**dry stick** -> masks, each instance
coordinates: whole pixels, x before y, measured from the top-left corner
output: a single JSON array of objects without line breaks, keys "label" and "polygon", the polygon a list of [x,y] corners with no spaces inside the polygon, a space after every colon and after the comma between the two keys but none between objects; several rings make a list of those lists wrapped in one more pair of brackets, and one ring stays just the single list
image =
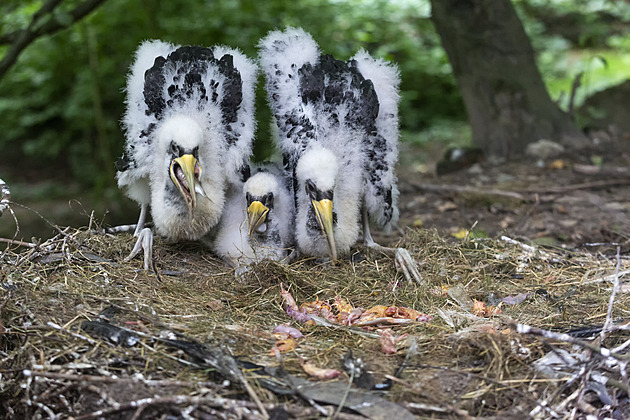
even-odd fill
[{"label": "dry stick", "polygon": [[571,336],[567,334],[557,333],[523,324],[517,323],[511,323],[510,327],[516,330],[518,333],[523,334],[535,335],[550,339],[573,344],[592,351],[604,357],[609,357],[621,362],[626,362],[630,361],[630,355],[622,355],[614,353],[610,350]]},{"label": "dry stick", "polygon": [[49,379],[97,383],[141,383],[150,386],[178,386],[183,387],[200,385],[203,386],[217,385],[214,382],[188,381],[166,379],[156,380],[128,378],[105,376],[69,374],[50,372],[39,372],[27,369],[23,371],[23,375],[31,377],[40,377]]},{"label": "dry stick", "polygon": [[441,193],[449,193],[453,192],[458,193],[469,193],[479,195],[492,195],[507,198],[523,201],[527,201],[532,199],[517,192],[494,189],[486,189],[468,186],[452,185],[419,184],[411,183],[412,187],[417,191],[425,191]]},{"label": "dry stick", "polygon": [[605,180],[582,183],[565,186],[549,187],[544,189],[528,188],[520,191],[526,193],[551,194],[558,194],[583,189],[602,188],[612,186],[621,186],[630,184],[630,179],[614,179],[612,180]]},{"label": "dry stick", "polygon": [[140,399],[121,404],[115,407],[100,410],[76,417],[77,420],[82,419],[87,419],[103,417],[119,412],[138,408],[144,406],[167,405],[174,405],[187,404],[200,405],[204,404],[218,408],[242,408],[253,409],[258,408],[256,404],[238,400],[229,399],[217,396],[213,397],[205,397],[178,395],[169,397],[152,397]]},{"label": "dry stick", "polygon": [[610,282],[611,281],[615,282],[615,279],[619,279],[630,273],[630,270],[623,270],[625,271],[616,272],[613,274],[606,276],[582,282],[581,281],[581,285],[586,285],[594,283]]},{"label": "dry stick", "polygon": [[604,340],[609,331],[612,324],[612,315],[613,307],[616,295],[620,288],[619,274],[621,265],[620,258],[620,247],[617,247],[616,260],[616,264],[614,276],[613,288],[610,296],[606,319],[603,327],[600,333],[599,344],[603,343]]},{"label": "dry stick", "polygon": [[353,368],[350,373],[350,377],[348,383],[348,385],[344,392],[343,396],[337,408],[334,412],[328,419],[331,420],[337,419],[339,414],[343,408],[347,400],[347,398],[351,389],[352,384],[354,380],[355,371]]},{"label": "dry stick", "polygon": [[38,245],[34,243],[27,242],[11,239],[4,238],[0,238],[0,242],[9,244],[10,245],[22,246],[25,247],[34,248]]},{"label": "dry stick", "polygon": [[[606,321],[600,335],[600,344],[604,340],[606,333],[611,330],[613,305],[617,294],[620,288],[620,278],[619,274],[621,265],[620,254],[620,248],[618,245],[616,256],[616,264],[613,288],[610,298]],[[620,373],[627,392],[630,388],[630,381],[628,377],[627,370],[628,362],[620,362],[619,367]],[[612,352],[616,352],[614,348]]]},{"label": "dry stick", "polygon": [[98,342],[84,335],[76,333],[72,331],[65,329],[59,325],[51,321],[49,321],[46,325],[54,329],[65,333],[75,338],[77,338],[88,342],[89,343],[93,345],[97,345],[99,343]]},{"label": "dry stick", "polygon": [[513,199],[523,201],[536,201],[536,194],[560,194],[572,191],[584,189],[601,188],[612,186],[621,186],[630,184],[630,179],[614,179],[612,180],[605,180],[582,183],[565,186],[550,187],[544,188],[528,188],[517,191],[511,191],[496,189],[486,189],[468,186],[452,185],[416,184],[411,185],[417,191],[426,191],[440,193],[468,193],[478,195],[490,195]]}]

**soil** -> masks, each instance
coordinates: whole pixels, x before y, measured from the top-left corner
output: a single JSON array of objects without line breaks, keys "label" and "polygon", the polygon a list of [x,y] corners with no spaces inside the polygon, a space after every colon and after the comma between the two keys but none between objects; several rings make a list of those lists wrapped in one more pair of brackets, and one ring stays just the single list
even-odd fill
[{"label": "soil", "polygon": [[403,158],[417,154],[411,146],[401,152],[401,165],[399,175],[401,226],[420,226],[437,228],[444,235],[461,235],[472,228],[472,234],[495,238],[503,235],[531,240],[542,245],[555,246],[571,249],[580,248],[595,249],[602,246],[626,245],[630,231],[630,136],[601,131],[590,134],[591,146],[580,150],[567,149],[556,156],[543,160],[528,156],[520,160],[500,163],[482,162],[449,174],[437,176],[433,168]]}]

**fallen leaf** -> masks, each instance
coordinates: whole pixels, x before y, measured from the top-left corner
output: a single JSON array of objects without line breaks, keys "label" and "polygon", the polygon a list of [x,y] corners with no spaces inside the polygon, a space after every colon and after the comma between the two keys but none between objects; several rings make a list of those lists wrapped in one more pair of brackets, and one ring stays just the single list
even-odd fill
[{"label": "fallen leaf", "polygon": [[300,362],[303,369],[308,375],[321,380],[326,380],[335,378],[341,374],[340,370],[325,368],[320,368],[315,366],[312,362],[301,359]]},{"label": "fallen leaf", "polygon": [[563,159],[556,159],[549,164],[549,169],[553,170],[557,170],[564,169],[566,165]]},{"label": "fallen leaf", "polygon": [[466,238],[469,233],[470,232],[466,229],[463,229],[463,228],[453,233],[450,235],[458,239],[462,239]]}]

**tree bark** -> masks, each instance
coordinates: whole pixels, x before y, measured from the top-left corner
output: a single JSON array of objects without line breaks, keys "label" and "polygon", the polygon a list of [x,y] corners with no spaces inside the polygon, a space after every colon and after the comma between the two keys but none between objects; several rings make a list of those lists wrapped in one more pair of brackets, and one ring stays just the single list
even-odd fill
[{"label": "tree bark", "polygon": [[452,66],[454,74],[459,85],[472,128],[473,144],[482,149],[488,155],[503,158],[517,157],[524,152],[527,144],[543,138],[563,143],[582,144],[584,137],[569,117],[550,98],[536,65],[534,51],[510,0],[432,0],[432,19]]}]

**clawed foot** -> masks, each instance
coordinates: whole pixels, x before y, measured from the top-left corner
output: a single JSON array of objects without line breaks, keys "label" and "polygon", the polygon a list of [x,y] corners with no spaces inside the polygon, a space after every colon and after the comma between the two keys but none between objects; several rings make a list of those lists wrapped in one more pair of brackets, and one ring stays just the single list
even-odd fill
[{"label": "clawed foot", "polygon": [[137,235],[137,240],[133,249],[129,255],[123,261],[129,261],[139,254],[142,249],[144,252],[144,270],[150,270],[152,259],[153,234],[150,228],[143,228]]},{"label": "clawed foot", "polygon": [[424,283],[422,276],[419,271],[415,260],[405,248],[391,248],[382,246],[370,239],[365,245],[368,249],[380,252],[395,258],[395,267],[402,272],[408,282],[415,282],[420,285]]},{"label": "clawed foot", "polygon": [[423,279],[418,269],[417,263],[410,254],[405,248],[396,248],[395,259],[395,267],[400,271],[402,271],[407,281],[411,282],[415,282],[419,284],[423,284]]}]

